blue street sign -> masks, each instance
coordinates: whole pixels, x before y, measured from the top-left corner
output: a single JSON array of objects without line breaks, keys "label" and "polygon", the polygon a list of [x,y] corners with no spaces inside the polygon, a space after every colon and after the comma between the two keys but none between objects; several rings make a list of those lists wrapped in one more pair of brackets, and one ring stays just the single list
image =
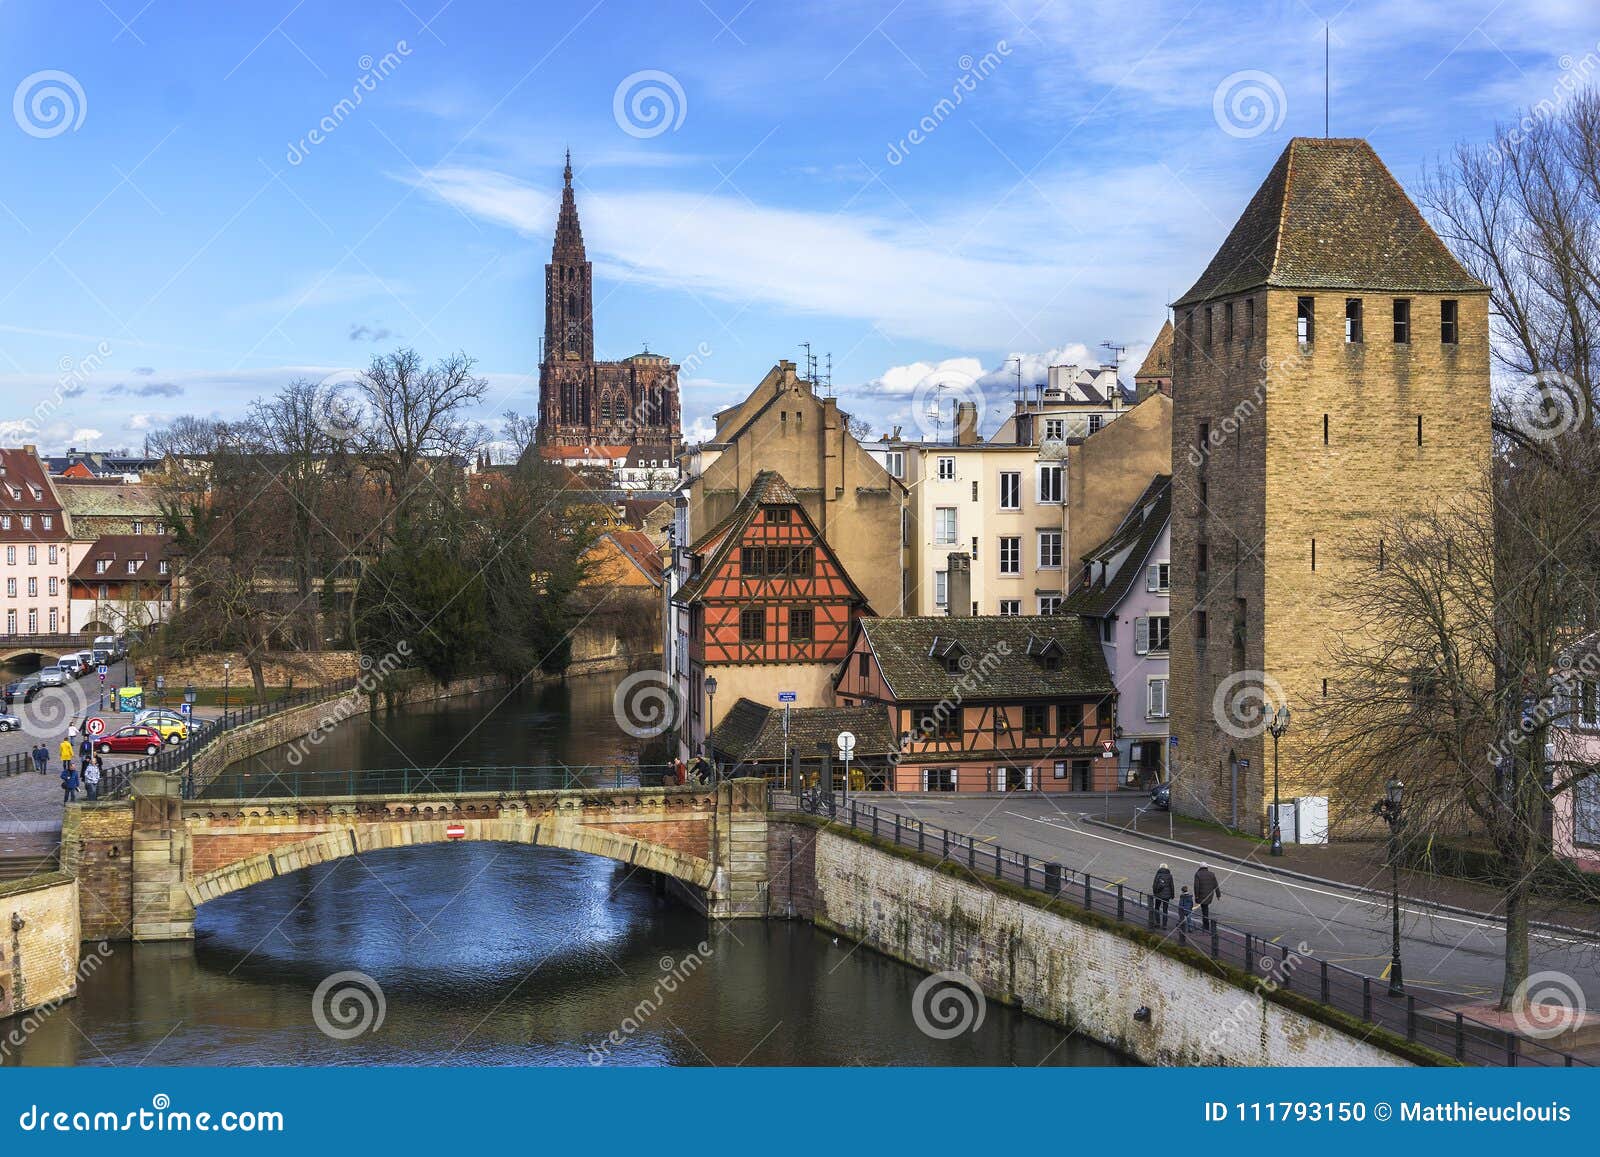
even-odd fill
[{"label": "blue street sign", "polygon": [[179,703],[179,711],[181,715],[188,716],[191,714],[192,706],[193,705],[187,702]]},{"label": "blue street sign", "polygon": [[778,697],[780,703],[793,703],[797,701],[797,693],[792,691],[780,691]]},{"label": "blue street sign", "polygon": [[103,664],[98,666],[97,670],[99,675],[103,677],[109,673],[109,667]]}]

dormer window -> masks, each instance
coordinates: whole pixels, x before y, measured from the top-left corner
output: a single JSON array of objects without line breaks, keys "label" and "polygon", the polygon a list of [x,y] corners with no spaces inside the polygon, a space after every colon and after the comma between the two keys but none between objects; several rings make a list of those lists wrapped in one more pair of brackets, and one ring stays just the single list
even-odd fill
[{"label": "dormer window", "polygon": [[103,574],[108,570],[109,561],[104,559],[100,559],[95,561],[95,574]]},{"label": "dormer window", "polygon": [[44,530],[50,530],[53,526],[53,516],[49,515],[41,515],[41,525]]},{"label": "dormer window", "polygon": [[966,649],[956,640],[936,636],[933,640],[930,649],[930,657],[941,663],[947,672],[953,674],[959,674],[971,669],[972,662]]},{"label": "dormer window", "polygon": [[129,560],[126,565],[127,567],[127,573],[131,575],[136,573],[139,565],[137,561],[133,560]]},{"label": "dormer window", "polygon": [[31,515],[23,515],[21,518],[21,528],[24,530],[28,530],[32,529],[33,520]]},{"label": "dormer window", "polygon": [[159,574],[164,575],[169,574],[169,562],[166,560],[161,560],[158,564],[158,568]]},{"label": "dormer window", "polygon": [[137,535],[143,535],[143,525],[142,521],[135,520],[132,524],[132,534]]},{"label": "dormer window", "polygon": [[1030,635],[1025,652],[1037,661],[1043,669],[1053,671],[1060,668],[1063,656],[1063,648],[1055,638]]}]

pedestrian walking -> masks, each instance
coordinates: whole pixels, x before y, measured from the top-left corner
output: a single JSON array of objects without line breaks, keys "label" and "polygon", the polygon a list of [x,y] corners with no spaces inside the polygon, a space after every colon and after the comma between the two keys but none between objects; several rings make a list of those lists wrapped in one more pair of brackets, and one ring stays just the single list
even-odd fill
[{"label": "pedestrian walking", "polygon": [[47,774],[47,767],[49,756],[48,749],[41,740],[32,748],[32,758],[36,766],[38,774],[43,775]]},{"label": "pedestrian walking", "polygon": [[1192,930],[1192,914],[1194,906],[1194,897],[1187,886],[1183,886],[1178,898],[1179,926],[1184,933]]},{"label": "pedestrian walking", "polygon": [[1150,926],[1166,929],[1168,920],[1170,903],[1174,895],[1175,881],[1168,865],[1163,862],[1159,866],[1155,874],[1151,890],[1153,903],[1149,919]]},{"label": "pedestrian walking", "polygon": [[676,785],[680,787],[686,785],[688,775],[686,766],[683,760],[679,757],[674,760],[674,772]]},{"label": "pedestrian walking", "polygon": [[1194,887],[1195,899],[1201,911],[1202,925],[1203,930],[1210,930],[1212,926],[1210,912],[1211,904],[1222,897],[1217,877],[1207,864],[1200,863],[1194,878]]},{"label": "pedestrian walking", "polygon": [[86,767],[93,754],[93,743],[91,738],[85,735],[79,744],[79,750],[80,766]]},{"label": "pedestrian walking", "polygon": [[63,773],[71,771],[74,755],[74,746],[70,738],[63,738],[59,748],[59,756],[62,762],[62,769]]},{"label": "pedestrian walking", "polygon": [[102,781],[102,766],[100,757],[96,756],[85,764],[82,779],[88,802],[95,802],[98,798],[100,785]]},{"label": "pedestrian walking", "polygon": [[71,763],[69,760],[61,775],[61,781],[64,793],[64,803],[75,802],[79,781],[78,773],[72,769]]}]

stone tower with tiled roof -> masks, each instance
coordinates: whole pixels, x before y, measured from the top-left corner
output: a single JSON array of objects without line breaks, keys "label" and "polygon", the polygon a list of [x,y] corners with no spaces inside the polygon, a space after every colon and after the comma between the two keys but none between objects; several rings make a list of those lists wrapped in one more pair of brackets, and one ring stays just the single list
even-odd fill
[{"label": "stone tower with tiled roof", "polygon": [[1134,377],[1139,402],[1156,392],[1171,394],[1173,331],[1171,320],[1166,320],[1162,326]]},{"label": "stone tower with tiled roof", "polygon": [[569,151],[550,263],[546,267],[545,327],[540,372],[538,442],[545,447],[634,446],[651,448],[651,458],[675,457],[680,441],[679,367],[668,358],[647,351],[617,362],[595,361],[592,264],[587,258],[576,205]]},{"label": "stone tower with tiled roof", "polygon": [[1272,789],[1271,744],[1247,703],[1288,701],[1295,718],[1281,745],[1281,798],[1328,795],[1335,815],[1366,812],[1372,800],[1340,798],[1336,767],[1313,766],[1306,753],[1324,688],[1341,677],[1331,665],[1330,646],[1341,633],[1360,630],[1339,605],[1342,577],[1371,561],[1356,557],[1356,545],[1390,517],[1475,493],[1490,457],[1488,291],[1461,267],[1369,145],[1360,139],[1292,140],[1193,287],[1174,304],[1171,607],[1172,722],[1180,808],[1265,834]]}]

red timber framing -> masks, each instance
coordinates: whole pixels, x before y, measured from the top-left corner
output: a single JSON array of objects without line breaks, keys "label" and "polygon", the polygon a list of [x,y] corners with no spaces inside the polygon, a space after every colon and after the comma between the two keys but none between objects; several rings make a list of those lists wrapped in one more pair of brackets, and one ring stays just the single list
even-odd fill
[{"label": "red timber framing", "polygon": [[837,664],[848,652],[852,621],[870,611],[865,600],[787,485],[776,475],[763,471],[730,519],[695,547],[703,559],[702,571],[677,598],[690,608],[690,660],[702,666],[769,663]]},{"label": "red timber framing", "polygon": [[[901,752],[891,774],[890,790],[903,792],[1118,791],[1118,760],[1103,757],[1108,744],[1115,751],[1115,698],[1110,689],[1088,693],[984,695],[984,688],[1008,681],[998,672],[981,670],[977,663],[964,667],[956,656],[942,695],[929,695],[923,686],[913,695],[900,696],[886,677],[868,631],[859,629],[834,681],[839,706],[887,705]],[[1049,654],[1034,657],[1013,646],[1004,662],[1017,665],[1050,663]]]}]

